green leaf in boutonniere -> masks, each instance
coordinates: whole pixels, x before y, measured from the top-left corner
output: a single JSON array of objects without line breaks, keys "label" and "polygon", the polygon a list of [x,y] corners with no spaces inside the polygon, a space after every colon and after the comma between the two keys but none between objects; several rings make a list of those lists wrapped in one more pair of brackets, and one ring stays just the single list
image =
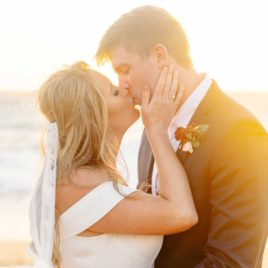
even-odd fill
[{"label": "green leaf in boutonniere", "polygon": [[208,130],[209,126],[210,125],[199,125],[198,127],[197,125],[197,130],[201,135],[205,135]]},{"label": "green leaf in boutonniere", "polygon": [[203,140],[205,135],[209,129],[209,125],[202,125],[188,124],[187,128],[179,127],[175,132],[175,139],[180,142],[179,149],[185,152],[193,153],[193,148],[198,148]]},{"label": "green leaf in boutonniere", "polygon": [[192,143],[192,147],[194,148],[198,148],[200,145],[200,141],[198,140],[193,140]]}]

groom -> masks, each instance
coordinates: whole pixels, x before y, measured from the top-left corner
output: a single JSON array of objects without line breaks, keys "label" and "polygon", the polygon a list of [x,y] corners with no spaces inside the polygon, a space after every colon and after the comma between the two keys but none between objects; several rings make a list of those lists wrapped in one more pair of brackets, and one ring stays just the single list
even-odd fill
[{"label": "groom", "polygon": [[[155,263],[155,268],[200,267],[261,267],[264,249],[267,237],[268,219],[268,136],[265,130],[253,115],[222,92],[217,83],[206,74],[197,73],[194,69],[189,53],[189,45],[185,34],[180,24],[164,10],[156,7],[144,6],[133,10],[119,18],[107,31],[102,38],[96,55],[98,63],[110,61],[118,75],[120,88],[127,94],[131,96],[135,104],[140,104],[143,86],[147,85],[153,90],[161,69],[165,66],[173,64],[179,72],[181,85],[185,88],[182,106],[172,121],[169,128],[170,140],[178,157],[183,164],[188,175],[199,218],[199,223],[191,229],[182,233],[171,235],[165,237],[162,249]],[[151,193],[157,195],[157,185],[158,179],[157,170],[145,132],[143,133],[139,154],[139,183],[148,182],[152,184]],[[187,138],[183,141],[188,146],[180,146],[180,137],[175,137],[175,131],[180,127],[195,126],[206,125],[208,129],[203,138],[194,143]]]}]

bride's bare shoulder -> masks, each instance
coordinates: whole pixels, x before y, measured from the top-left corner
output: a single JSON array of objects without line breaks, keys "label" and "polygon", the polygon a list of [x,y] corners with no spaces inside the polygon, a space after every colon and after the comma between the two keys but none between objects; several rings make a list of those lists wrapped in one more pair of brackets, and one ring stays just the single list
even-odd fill
[{"label": "bride's bare shoulder", "polygon": [[100,184],[104,182],[110,180],[105,172],[98,171],[87,169],[80,169],[72,173],[69,177],[63,178],[57,182],[56,197],[56,207],[59,214],[61,214],[65,211]]}]

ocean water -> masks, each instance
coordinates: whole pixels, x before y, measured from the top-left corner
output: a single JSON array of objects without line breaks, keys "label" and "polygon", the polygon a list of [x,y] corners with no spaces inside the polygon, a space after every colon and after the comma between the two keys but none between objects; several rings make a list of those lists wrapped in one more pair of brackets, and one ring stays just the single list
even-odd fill
[{"label": "ocean water", "polygon": [[[35,103],[35,97],[33,93],[8,93],[0,92],[0,213],[1,217],[0,226],[0,240],[29,240],[28,208],[32,191],[42,167],[42,160],[39,149],[40,139],[40,134],[46,128],[47,123],[38,110]],[[143,128],[140,120],[130,127],[122,142],[120,157],[118,162],[118,166],[123,174],[127,179],[130,185],[135,186],[137,182],[136,160],[138,149],[138,142]]]},{"label": "ocean water", "polygon": [[[39,139],[41,131],[45,126],[46,122],[42,117],[38,111],[35,104],[35,97],[33,93],[10,93],[0,92],[0,213],[1,217],[0,226],[0,240],[29,240],[28,207],[32,190],[35,182],[38,177],[42,165],[42,161],[39,152]],[[137,156],[140,137],[141,137],[142,127],[140,119],[127,132],[122,143],[121,152],[128,168],[128,178],[131,185],[136,185],[137,179]],[[268,130],[268,93],[238,92],[240,93],[230,93],[233,97],[243,104],[256,115]],[[127,175],[124,165],[120,164],[119,166],[123,174]]]}]

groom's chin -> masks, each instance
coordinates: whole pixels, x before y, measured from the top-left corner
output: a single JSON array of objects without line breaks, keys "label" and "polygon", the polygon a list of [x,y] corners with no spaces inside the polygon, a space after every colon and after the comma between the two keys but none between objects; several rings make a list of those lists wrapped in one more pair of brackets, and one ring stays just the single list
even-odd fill
[{"label": "groom's chin", "polygon": [[141,100],[138,98],[133,97],[132,100],[134,106],[139,105],[140,107],[141,103]]}]

